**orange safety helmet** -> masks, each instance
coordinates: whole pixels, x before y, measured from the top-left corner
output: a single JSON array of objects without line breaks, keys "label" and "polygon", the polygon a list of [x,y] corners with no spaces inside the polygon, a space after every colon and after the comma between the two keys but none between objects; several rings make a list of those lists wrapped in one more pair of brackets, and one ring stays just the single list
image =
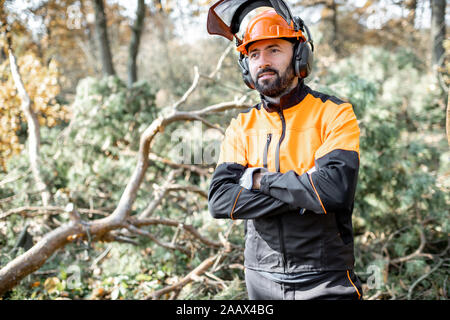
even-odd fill
[{"label": "orange safety helmet", "polygon": [[251,19],[247,26],[242,43],[237,47],[237,51],[245,55],[248,55],[247,46],[252,42],[265,39],[286,38],[296,38],[300,41],[306,41],[305,37],[301,31],[295,31],[293,21],[290,25],[279,15],[278,15],[274,9],[269,9]]}]

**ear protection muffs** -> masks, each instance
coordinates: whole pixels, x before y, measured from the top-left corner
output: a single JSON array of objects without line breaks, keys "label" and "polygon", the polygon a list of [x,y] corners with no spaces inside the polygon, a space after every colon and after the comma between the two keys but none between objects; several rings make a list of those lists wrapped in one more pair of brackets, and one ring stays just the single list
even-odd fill
[{"label": "ear protection muffs", "polygon": [[241,70],[244,83],[251,89],[255,89],[255,85],[251,76],[248,63],[248,57],[244,55],[241,52],[238,62],[238,64]]},{"label": "ear protection muffs", "polygon": [[300,42],[295,45],[294,50],[293,63],[295,74],[299,78],[303,79],[309,76],[312,70],[313,58],[313,53],[312,48],[309,44],[309,42]]},{"label": "ear protection muffs", "polygon": [[313,60],[313,55],[314,47],[312,38],[308,27],[304,24],[303,20],[299,17],[293,17],[294,21],[301,31],[306,31],[307,36],[307,40],[303,42],[299,42],[295,45],[294,50],[293,63],[296,76],[303,79],[309,76],[312,70]]},{"label": "ear protection muffs", "polygon": [[[314,45],[308,27],[304,23],[302,19],[298,17],[294,17],[294,20],[302,31],[306,30],[307,37],[307,41],[297,42],[294,47],[293,54],[292,62],[295,74],[297,78],[303,79],[309,76],[312,70]],[[241,53],[238,62],[241,71],[244,83],[251,89],[255,89],[255,85],[252,78],[250,73],[248,61],[248,57]]]}]

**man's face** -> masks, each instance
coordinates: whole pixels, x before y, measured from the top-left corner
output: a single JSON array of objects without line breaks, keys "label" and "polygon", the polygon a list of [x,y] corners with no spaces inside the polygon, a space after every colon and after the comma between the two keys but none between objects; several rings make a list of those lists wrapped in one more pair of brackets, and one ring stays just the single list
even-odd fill
[{"label": "man's face", "polygon": [[255,84],[255,89],[262,94],[269,97],[278,97],[288,90],[296,85],[298,80],[295,76],[292,64],[293,46],[291,42],[283,39],[267,39],[254,42],[248,47],[248,57],[250,73]]}]

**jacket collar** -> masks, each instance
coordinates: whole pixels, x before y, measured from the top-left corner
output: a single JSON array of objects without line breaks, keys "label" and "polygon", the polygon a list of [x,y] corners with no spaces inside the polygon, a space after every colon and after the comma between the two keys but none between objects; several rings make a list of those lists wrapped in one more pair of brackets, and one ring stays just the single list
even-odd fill
[{"label": "jacket collar", "polygon": [[280,104],[275,104],[270,102],[266,99],[264,95],[260,94],[262,104],[267,112],[276,112],[281,109],[286,109],[294,106],[298,104],[305,98],[308,93],[308,87],[304,84],[304,80],[301,79],[296,87],[289,92],[284,95],[280,98]]}]

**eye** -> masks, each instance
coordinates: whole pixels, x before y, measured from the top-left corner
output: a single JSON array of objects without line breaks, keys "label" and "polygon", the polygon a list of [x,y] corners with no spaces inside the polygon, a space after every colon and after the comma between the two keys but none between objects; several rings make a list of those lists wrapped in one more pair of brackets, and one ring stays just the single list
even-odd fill
[{"label": "eye", "polygon": [[257,52],[253,52],[252,54],[251,52],[249,58],[252,59],[253,59],[257,58],[258,54]]}]

